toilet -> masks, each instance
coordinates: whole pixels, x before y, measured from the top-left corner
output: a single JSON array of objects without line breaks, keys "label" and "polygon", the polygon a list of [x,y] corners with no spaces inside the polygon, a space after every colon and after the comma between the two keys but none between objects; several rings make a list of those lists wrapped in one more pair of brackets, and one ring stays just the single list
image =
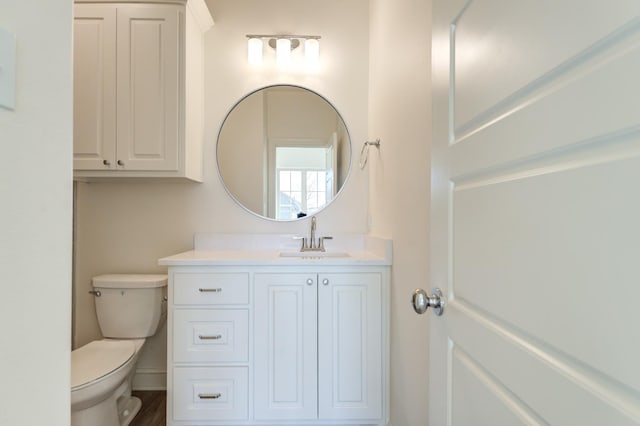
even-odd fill
[{"label": "toilet", "polygon": [[141,408],[141,399],[131,396],[131,388],[137,360],[146,338],[155,334],[166,313],[164,292],[167,285],[167,275],[131,274],[113,274],[93,277],[92,284],[98,322],[104,339],[93,341],[73,351],[71,355],[71,426],[127,426]]}]

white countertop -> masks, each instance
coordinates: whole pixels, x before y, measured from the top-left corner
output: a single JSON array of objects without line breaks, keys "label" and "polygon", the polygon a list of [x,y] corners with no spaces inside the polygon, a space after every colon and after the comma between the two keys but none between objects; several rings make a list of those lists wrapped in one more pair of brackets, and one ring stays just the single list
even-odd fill
[{"label": "white countertop", "polygon": [[[245,265],[268,266],[305,266],[309,265],[346,266],[389,266],[392,262],[392,244],[391,240],[361,235],[340,236],[326,242],[326,253],[316,252],[299,252],[299,241],[294,241],[291,235],[253,235],[231,234],[198,234],[195,238],[195,249],[159,259],[158,264],[165,266],[204,266]],[[339,253],[343,253],[348,256],[334,257]]]}]

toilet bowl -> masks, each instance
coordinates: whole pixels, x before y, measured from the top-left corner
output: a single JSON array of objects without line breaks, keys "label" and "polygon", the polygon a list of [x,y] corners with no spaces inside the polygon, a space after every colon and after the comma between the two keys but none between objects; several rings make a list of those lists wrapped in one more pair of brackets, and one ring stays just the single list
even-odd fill
[{"label": "toilet bowl", "polygon": [[71,355],[71,426],[126,426],[131,422],[141,407],[141,400],[131,395],[132,385],[136,363],[147,337],[154,335],[165,316],[164,295],[163,289],[168,284],[166,275],[127,274],[129,275],[105,275],[93,278],[93,292],[95,299],[97,317],[104,339],[91,342],[73,351]]},{"label": "toilet bowl", "polygon": [[71,371],[71,425],[76,426],[92,425],[101,426],[128,425],[141,407],[140,399],[131,396],[131,384],[136,363],[145,339],[127,340],[104,339],[92,342],[72,352]]}]

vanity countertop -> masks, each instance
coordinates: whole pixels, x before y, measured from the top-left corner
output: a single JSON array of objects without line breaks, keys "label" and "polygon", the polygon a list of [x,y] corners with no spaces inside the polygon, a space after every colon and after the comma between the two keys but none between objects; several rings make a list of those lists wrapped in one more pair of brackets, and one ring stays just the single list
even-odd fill
[{"label": "vanity countertop", "polygon": [[375,237],[353,235],[338,237],[327,243],[327,252],[300,252],[296,242],[289,236],[253,235],[198,234],[195,238],[194,249],[159,259],[158,264],[165,266],[214,266],[235,265],[280,266],[387,266],[391,265],[392,259],[392,241]]}]

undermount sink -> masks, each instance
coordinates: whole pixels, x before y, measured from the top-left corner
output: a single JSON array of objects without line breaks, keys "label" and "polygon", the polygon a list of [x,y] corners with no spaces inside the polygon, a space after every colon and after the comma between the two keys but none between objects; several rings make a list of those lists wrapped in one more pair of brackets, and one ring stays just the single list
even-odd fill
[{"label": "undermount sink", "polygon": [[290,251],[288,252],[280,252],[279,256],[282,257],[312,258],[339,258],[350,257],[349,253],[343,252],[332,252],[324,251],[326,252],[318,251]]}]

